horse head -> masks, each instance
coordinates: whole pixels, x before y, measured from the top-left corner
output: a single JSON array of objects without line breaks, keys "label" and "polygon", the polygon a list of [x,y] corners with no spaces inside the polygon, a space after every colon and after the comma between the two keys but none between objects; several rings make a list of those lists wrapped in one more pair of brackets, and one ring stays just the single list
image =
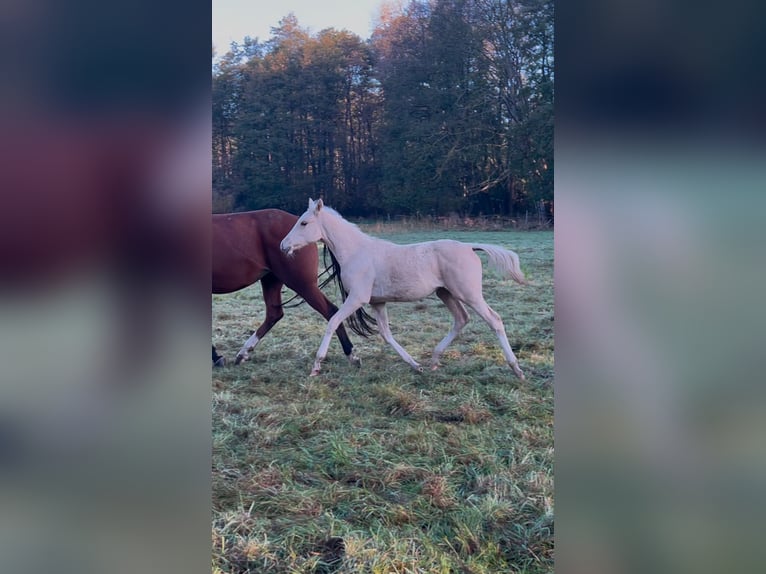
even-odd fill
[{"label": "horse head", "polygon": [[315,243],[323,239],[322,229],[318,222],[318,218],[323,206],[323,201],[321,198],[315,201],[310,198],[308,202],[308,208],[299,218],[293,227],[279,244],[282,251],[290,257],[295,251],[309,244]]}]

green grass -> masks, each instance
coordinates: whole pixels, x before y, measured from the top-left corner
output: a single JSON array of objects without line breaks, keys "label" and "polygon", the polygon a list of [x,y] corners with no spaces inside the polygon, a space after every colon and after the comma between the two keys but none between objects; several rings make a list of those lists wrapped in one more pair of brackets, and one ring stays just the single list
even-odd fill
[{"label": "green grass", "polygon": [[[367,229],[371,233],[402,243],[444,238],[500,244],[517,251],[531,285],[524,287],[498,277],[484,267],[485,300],[503,317],[511,344],[528,379],[519,382],[504,362],[498,342],[485,323],[471,311],[471,322],[443,355],[440,370],[415,373],[378,335],[366,340],[350,334],[363,364],[359,370],[348,363],[334,337],[320,377],[307,377],[327,323],[306,305],[291,309],[254,350],[248,363],[213,371],[213,571],[235,573],[445,573],[552,572],[553,563],[553,232],[473,231],[406,231]],[[415,359],[427,366],[432,350],[452,324],[450,314],[435,296],[421,302],[388,305],[393,334]],[[259,284],[234,294],[213,297],[213,342],[230,361],[264,316]],[[338,294],[328,289],[327,296],[339,303]]]}]

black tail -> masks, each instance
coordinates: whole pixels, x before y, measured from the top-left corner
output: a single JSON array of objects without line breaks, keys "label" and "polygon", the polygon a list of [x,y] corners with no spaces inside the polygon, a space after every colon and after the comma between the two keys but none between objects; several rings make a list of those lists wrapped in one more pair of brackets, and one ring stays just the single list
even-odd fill
[{"label": "black tail", "polygon": [[[320,290],[324,289],[335,277],[336,271],[327,266],[325,261],[325,270],[319,274],[318,279],[332,271],[319,285]],[[298,294],[295,294],[281,304],[283,308],[295,308],[305,303],[305,299],[300,298]],[[299,299],[296,303],[292,303],[295,299]]]},{"label": "black tail", "polygon": [[[377,333],[376,322],[375,318],[370,315],[361,307],[352,315],[346,319],[346,323],[349,328],[357,334],[365,338]],[[341,268],[339,263],[330,249],[325,246],[323,252],[323,258],[326,268],[332,268],[332,274],[323,282],[322,286],[326,285],[330,280],[334,279],[340,291],[342,300],[345,302],[348,293],[343,284],[341,277]],[[328,266],[327,257],[329,252],[331,262]]]}]

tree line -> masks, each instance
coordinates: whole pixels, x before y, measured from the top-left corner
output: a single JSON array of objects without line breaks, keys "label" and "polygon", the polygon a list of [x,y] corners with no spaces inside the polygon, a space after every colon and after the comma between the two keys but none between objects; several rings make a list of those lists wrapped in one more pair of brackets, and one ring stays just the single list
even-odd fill
[{"label": "tree line", "polygon": [[300,214],[308,197],[319,198],[350,216],[476,214],[516,215],[543,207],[553,216],[553,0],[411,0],[408,4],[384,5],[369,41],[347,31],[330,28],[311,35],[291,13],[281,20],[266,42],[246,38],[213,64],[213,183],[215,211],[236,211],[277,207]]}]

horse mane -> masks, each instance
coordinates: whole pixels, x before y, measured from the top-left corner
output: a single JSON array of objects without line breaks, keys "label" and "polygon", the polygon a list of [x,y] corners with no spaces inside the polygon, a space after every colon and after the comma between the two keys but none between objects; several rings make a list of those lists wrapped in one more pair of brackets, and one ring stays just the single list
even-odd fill
[{"label": "horse mane", "polygon": [[[376,322],[375,318],[368,314],[361,306],[355,313],[347,318],[346,323],[349,328],[357,334],[366,338],[377,333]],[[332,269],[332,274],[325,281],[323,285],[334,279],[338,287],[341,294],[342,301],[345,302],[348,292],[344,286],[341,277],[341,266],[330,249],[325,245],[323,251],[323,258],[325,266]],[[327,260],[328,253],[331,261],[329,266]]]},{"label": "horse mane", "polygon": [[370,236],[363,231],[358,225],[344,218],[338,211],[333,208],[323,204],[322,211],[324,212],[328,212],[350,228],[362,235],[369,238]]}]

